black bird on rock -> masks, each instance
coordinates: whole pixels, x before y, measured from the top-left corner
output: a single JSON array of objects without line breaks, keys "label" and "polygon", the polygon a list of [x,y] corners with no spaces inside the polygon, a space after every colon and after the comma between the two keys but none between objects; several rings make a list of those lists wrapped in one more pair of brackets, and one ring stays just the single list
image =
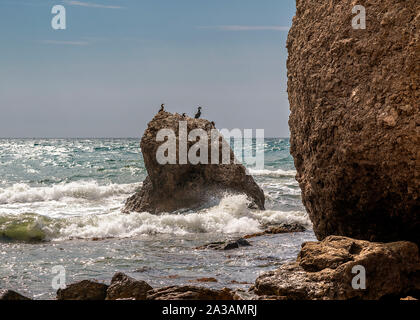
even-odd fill
[{"label": "black bird on rock", "polygon": [[195,119],[199,119],[201,116],[201,111],[202,107],[199,106],[198,109],[197,113],[195,115]]},{"label": "black bird on rock", "polygon": [[159,111],[160,112],[164,111],[165,104],[161,104],[161,107]]},{"label": "black bird on rock", "polygon": [[186,117],[186,113],[183,113],[182,116],[184,119]]}]

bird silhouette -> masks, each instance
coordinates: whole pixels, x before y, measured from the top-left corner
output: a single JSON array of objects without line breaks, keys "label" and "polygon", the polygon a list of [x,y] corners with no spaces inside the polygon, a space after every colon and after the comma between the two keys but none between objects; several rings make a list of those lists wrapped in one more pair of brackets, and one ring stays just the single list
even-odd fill
[{"label": "bird silhouette", "polygon": [[195,115],[195,119],[199,119],[201,115],[201,111],[202,107],[199,106],[198,109],[197,113]]},{"label": "bird silhouette", "polygon": [[161,104],[161,108],[160,108],[159,112],[163,112],[164,110],[165,104]]},{"label": "bird silhouette", "polygon": [[186,117],[186,113],[183,113],[182,116],[184,119]]}]

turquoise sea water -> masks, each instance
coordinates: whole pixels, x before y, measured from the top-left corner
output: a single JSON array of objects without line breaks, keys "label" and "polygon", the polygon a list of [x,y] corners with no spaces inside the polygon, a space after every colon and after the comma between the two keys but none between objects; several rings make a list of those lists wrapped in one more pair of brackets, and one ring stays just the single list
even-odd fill
[{"label": "turquoise sea water", "polygon": [[252,283],[261,271],[270,270],[287,260],[295,258],[302,242],[315,239],[312,231],[303,233],[261,237],[251,241],[253,246],[227,253],[193,249],[210,241],[218,241],[260,231],[265,224],[298,222],[307,226],[309,230],[311,226],[300,199],[300,190],[294,177],[295,171],[289,151],[289,139],[265,139],[265,169],[248,168],[266,195],[266,211],[248,210],[246,196],[228,194],[217,204],[205,209],[178,214],[170,213],[158,215],[152,215],[146,212],[126,215],[120,212],[125,200],[139,188],[147,173],[141,155],[138,139],[0,139],[0,288],[14,289],[35,298],[42,299],[54,298],[55,291],[51,286],[53,265],[65,266],[68,283],[87,278],[109,281],[115,272],[122,271],[149,282],[153,286],[189,283],[197,278],[213,276],[220,281],[209,285],[216,287],[250,287],[246,285],[231,284],[232,280]]}]

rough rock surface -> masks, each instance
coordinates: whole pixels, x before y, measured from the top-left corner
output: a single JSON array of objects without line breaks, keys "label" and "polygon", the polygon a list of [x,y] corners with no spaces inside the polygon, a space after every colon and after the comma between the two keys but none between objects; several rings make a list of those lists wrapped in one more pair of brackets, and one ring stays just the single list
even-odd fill
[{"label": "rough rock surface", "polygon": [[[212,123],[204,119],[195,119],[161,111],[150,121],[141,141],[141,148],[148,176],[143,183],[141,190],[127,200],[126,205],[123,211],[127,213],[133,211],[140,212],[145,211],[154,213],[169,212],[181,209],[187,209],[199,207],[220,196],[225,192],[240,193],[246,194],[251,201],[260,209],[264,209],[265,198],[262,189],[258,186],[250,175],[246,175],[245,166],[233,163],[233,154],[231,150],[231,164],[211,164],[211,144],[209,143],[208,164],[180,164],[179,157],[179,121],[186,121],[188,134],[191,130],[200,128],[206,131],[210,140],[211,136],[210,131],[215,128]],[[175,132],[177,140],[176,146],[177,164],[159,164],[156,158],[157,150],[164,142],[156,142],[157,132],[162,129],[171,129]],[[219,161],[221,162],[222,147],[223,143],[219,143]],[[188,142],[188,150],[196,142]]]},{"label": "rough rock surface", "polygon": [[68,286],[64,289],[58,289],[57,294],[57,300],[103,300],[106,298],[108,286],[106,284],[100,283],[93,281],[87,280],[83,280],[83,281],[72,284]]},{"label": "rough rock surface", "polygon": [[9,301],[28,300],[32,300],[12,290],[0,289],[0,301]]},{"label": "rough rock surface", "polygon": [[296,223],[291,223],[293,224],[284,224],[271,226],[267,227],[267,229],[262,232],[257,233],[244,236],[244,239],[248,239],[261,236],[268,235],[278,234],[291,233],[302,232],[307,231],[305,227],[301,225]]},{"label": "rough rock surface", "polygon": [[229,289],[225,288],[221,290],[215,290],[206,288],[191,286],[169,286],[171,287],[166,287],[149,291],[147,299],[150,300],[234,300],[235,296],[233,292]]},{"label": "rough rock surface", "polygon": [[218,242],[214,242],[206,244],[202,246],[197,247],[196,249],[200,250],[204,249],[225,250],[230,250],[237,249],[241,247],[246,247],[251,245],[246,239],[242,238],[235,240],[230,240]]},{"label": "rough rock surface", "polygon": [[139,281],[126,275],[122,273],[116,273],[113,277],[110,285],[107,290],[106,300],[110,300],[127,299],[131,298],[137,300],[145,300],[147,295],[147,291],[154,289],[148,284],[144,281]]},{"label": "rough rock surface", "polygon": [[[420,244],[420,207],[419,198],[420,172],[419,168],[420,150],[419,144],[420,106],[420,56],[419,51],[420,3],[416,0],[397,1],[393,0],[297,0],[297,11],[288,38],[288,89],[291,112],[289,123],[291,131],[291,152],[294,158],[303,201],[313,223],[315,233],[320,240],[332,234],[373,241],[386,241],[408,240]],[[352,28],[352,8],[356,5],[364,5],[366,9],[366,30],[356,30]]]},{"label": "rough rock surface", "polygon": [[[401,298],[409,295],[416,296],[420,293],[420,262],[418,248],[414,243],[404,241],[388,243],[375,243],[338,236],[330,236],[320,242],[308,242],[304,244],[296,262],[282,265],[278,270],[266,273],[257,278],[253,289],[258,295],[280,299],[303,300],[311,299],[333,300],[362,299]],[[366,290],[353,290],[352,281],[357,273],[352,273],[353,267],[358,265],[364,267],[366,271]]]}]

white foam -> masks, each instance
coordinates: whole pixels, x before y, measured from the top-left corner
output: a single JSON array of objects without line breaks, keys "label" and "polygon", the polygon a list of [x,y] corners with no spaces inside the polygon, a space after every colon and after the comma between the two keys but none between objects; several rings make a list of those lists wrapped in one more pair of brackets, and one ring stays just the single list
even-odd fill
[{"label": "white foam", "polygon": [[72,198],[90,200],[99,200],[113,196],[132,193],[139,184],[116,184],[100,185],[96,182],[92,181],[82,181],[64,184],[64,183],[46,187],[31,187],[26,184],[15,184],[10,187],[0,189],[0,204],[27,203],[62,200],[64,198]]},{"label": "white foam", "polygon": [[181,235],[197,233],[242,234],[253,233],[261,231],[264,224],[271,223],[290,223],[295,222],[310,225],[309,220],[305,214],[301,212],[262,211],[252,212],[248,209],[248,202],[245,195],[231,195],[223,198],[217,206],[194,213],[168,214],[154,215],[146,212],[125,214],[119,212],[103,215],[92,215],[84,217],[70,218],[60,232],[60,239],[79,238],[105,238],[109,237],[120,238],[133,237],[150,234],[172,234]]},{"label": "white foam", "polygon": [[255,169],[249,168],[248,171],[251,175],[256,176],[260,176],[279,177],[295,177],[296,173],[296,171],[294,170],[285,170],[279,169],[275,170],[261,169]]}]

